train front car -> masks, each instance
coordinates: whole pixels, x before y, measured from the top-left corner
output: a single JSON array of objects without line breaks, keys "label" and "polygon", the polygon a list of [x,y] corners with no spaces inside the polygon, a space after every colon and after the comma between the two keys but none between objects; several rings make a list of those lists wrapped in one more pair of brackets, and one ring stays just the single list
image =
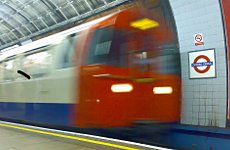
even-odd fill
[{"label": "train front car", "polygon": [[76,115],[75,124],[77,127],[90,128],[106,128],[132,126],[134,122],[139,121],[164,122],[175,122],[179,121],[180,115],[181,84],[180,75],[180,64],[179,51],[175,42],[177,38],[167,24],[167,20],[160,14],[152,14],[141,9],[133,8],[118,13],[92,27],[88,32],[82,60],[81,63],[79,79],[79,101],[76,107]]}]

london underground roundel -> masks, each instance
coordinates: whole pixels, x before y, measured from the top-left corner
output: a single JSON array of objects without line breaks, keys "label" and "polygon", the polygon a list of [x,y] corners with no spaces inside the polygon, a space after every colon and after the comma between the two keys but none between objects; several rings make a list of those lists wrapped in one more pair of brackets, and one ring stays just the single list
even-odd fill
[{"label": "london underground roundel", "polygon": [[190,78],[207,78],[214,77],[216,76],[215,65],[215,54],[214,49],[210,49],[212,50],[206,50],[194,52],[190,52],[189,55],[189,62]]}]

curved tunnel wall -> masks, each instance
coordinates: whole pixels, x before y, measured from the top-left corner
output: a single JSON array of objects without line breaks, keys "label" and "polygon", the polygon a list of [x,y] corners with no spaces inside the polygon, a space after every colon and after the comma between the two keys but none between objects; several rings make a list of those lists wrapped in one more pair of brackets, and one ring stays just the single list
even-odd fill
[{"label": "curved tunnel wall", "polygon": [[[229,54],[230,38],[230,17],[229,19],[230,11],[229,9],[230,5],[230,1],[228,0],[220,0],[222,5],[221,4],[222,8],[223,16],[225,27],[226,42],[227,48],[227,58],[228,58],[229,58],[230,52]],[[228,118],[227,116],[228,120],[228,123],[227,123],[229,127],[230,113],[230,109],[229,96],[230,92],[229,88],[228,89]],[[229,79],[230,75],[229,72],[229,68],[230,60],[228,59],[227,60],[228,62],[228,79]],[[229,87],[230,83],[229,84],[229,80],[228,81],[228,87]]]},{"label": "curved tunnel wall", "polygon": [[[184,124],[194,125],[209,126],[224,127],[226,126],[227,96],[227,74],[226,51],[224,31],[221,9],[221,6],[219,0],[195,0],[191,1],[179,0],[169,0],[173,11],[176,23],[178,34],[180,51],[181,55],[181,64],[182,86],[182,102],[181,123]],[[216,62],[216,78],[189,79],[189,67],[188,52],[210,49],[215,48]],[[193,36],[197,33],[203,33],[204,39],[204,45],[200,46],[195,46]]]}]

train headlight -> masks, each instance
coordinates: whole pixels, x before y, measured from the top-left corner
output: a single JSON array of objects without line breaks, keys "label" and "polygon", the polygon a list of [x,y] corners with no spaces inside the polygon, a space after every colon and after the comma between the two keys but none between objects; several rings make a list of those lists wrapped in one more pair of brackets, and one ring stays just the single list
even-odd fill
[{"label": "train headlight", "polygon": [[133,86],[131,84],[127,84],[123,83],[125,84],[113,84],[111,87],[111,91],[115,93],[120,93],[131,92],[133,90]]},{"label": "train headlight", "polygon": [[153,93],[156,94],[172,94],[173,90],[173,88],[169,86],[165,87],[154,87],[153,89]]}]

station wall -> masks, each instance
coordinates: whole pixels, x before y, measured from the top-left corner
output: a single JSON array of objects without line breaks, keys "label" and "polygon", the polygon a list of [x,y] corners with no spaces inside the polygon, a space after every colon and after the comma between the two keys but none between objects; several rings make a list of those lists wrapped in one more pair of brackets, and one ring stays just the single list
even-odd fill
[{"label": "station wall", "polygon": [[[181,58],[182,87],[182,101],[181,124],[198,125],[205,126],[226,127],[227,99],[227,73],[226,50],[224,32],[223,22],[221,10],[221,6],[219,0],[195,0],[191,1],[183,0],[169,0],[171,5],[175,20],[177,28]],[[203,50],[215,48],[216,62],[216,78],[189,79],[189,67],[188,52]],[[195,46],[194,39],[194,34],[202,32],[204,41],[204,45]]]}]

